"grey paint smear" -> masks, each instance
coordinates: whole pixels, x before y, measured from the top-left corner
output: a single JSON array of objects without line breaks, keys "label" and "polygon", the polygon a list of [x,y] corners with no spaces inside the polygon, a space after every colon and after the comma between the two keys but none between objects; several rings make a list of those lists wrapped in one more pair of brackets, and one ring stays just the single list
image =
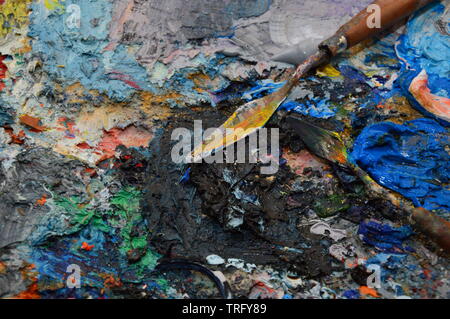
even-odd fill
[{"label": "grey paint smear", "polygon": [[[50,212],[48,207],[37,205],[36,202],[45,194],[47,198],[51,198],[50,189],[57,194],[64,194],[68,196],[79,195],[85,187],[82,180],[75,172],[85,169],[80,162],[70,160],[47,149],[36,148],[19,153],[15,158],[13,162],[7,166],[3,163],[0,168],[0,249],[6,246],[28,240],[35,240],[37,235],[37,228],[43,221],[47,228],[52,228],[58,233],[56,228],[63,224],[62,228],[67,227],[64,216]],[[45,217],[50,213],[56,214],[50,223]],[[47,231],[42,237],[51,235],[51,231]]]},{"label": "grey paint smear", "polygon": [[220,1],[198,0],[169,0],[165,1],[153,0],[146,1],[138,0],[115,0],[110,36],[113,46],[121,42],[131,45],[135,44],[140,46],[136,56],[141,63],[150,64],[167,57],[177,49],[183,49],[188,43],[197,48],[209,46],[226,53],[237,54],[246,59],[261,61],[269,61],[271,56],[279,52],[282,48],[301,43],[308,46],[315,45],[335,32],[339,26],[345,22],[371,2],[371,0],[262,0],[228,0]]}]

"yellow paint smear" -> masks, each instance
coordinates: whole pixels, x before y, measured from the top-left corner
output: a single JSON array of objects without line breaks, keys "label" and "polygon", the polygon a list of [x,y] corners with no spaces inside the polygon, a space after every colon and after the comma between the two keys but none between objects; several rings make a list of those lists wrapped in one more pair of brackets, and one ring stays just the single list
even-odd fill
[{"label": "yellow paint smear", "polygon": [[341,75],[341,73],[335,68],[330,64],[326,64],[328,65],[323,66],[317,70],[317,75],[322,76],[322,77],[325,76],[334,78],[335,77],[340,77]]},{"label": "yellow paint smear", "polygon": [[65,0],[44,0],[44,4],[47,9],[52,11],[58,9],[64,9],[64,4],[61,3]]},{"label": "yellow paint smear", "polygon": [[31,3],[31,0],[6,0],[0,7],[0,37],[5,37],[11,30],[15,29],[19,29],[28,22],[28,12],[29,14],[28,4]]}]

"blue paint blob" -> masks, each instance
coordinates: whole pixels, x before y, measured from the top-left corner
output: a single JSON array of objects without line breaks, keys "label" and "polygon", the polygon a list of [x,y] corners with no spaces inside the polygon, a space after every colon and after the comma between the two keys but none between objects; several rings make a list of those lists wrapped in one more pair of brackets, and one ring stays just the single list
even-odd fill
[{"label": "blue paint blob", "polygon": [[317,118],[327,119],[335,116],[336,112],[336,108],[330,105],[327,99],[315,99],[311,100],[307,100],[301,103],[296,101],[288,101],[282,104],[279,109],[281,110],[290,111]]},{"label": "blue paint blob", "polygon": [[190,180],[190,176],[191,168],[189,167],[186,171],[181,178],[179,182],[182,184],[186,183]]},{"label": "blue paint blob", "polygon": [[422,207],[429,210],[438,209],[449,212],[450,208],[450,191],[448,187],[450,180],[450,155],[446,149],[450,142],[450,138],[446,129],[433,120],[429,119],[418,119],[400,125],[389,122],[379,123],[365,128],[356,140],[350,157],[353,162],[369,173],[372,178],[380,184],[399,193],[412,201],[415,206]]},{"label": "blue paint blob", "polygon": [[350,299],[358,299],[360,298],[360,294],[358,290],[355,290],[351,289],[353,290],[348,290],[344,292],[342,296],[345,298]]},{"label": "blue paint blob", "polygon": [[[397,54],[402,62],[402,71],[398,81],[404,93],[416,108],[420,111],[429,116],[434,116],[426,111],[410,93],[409,88],[412,81],[423,69],[428,75],[428,86],[433,94],[443,97],[450,98],[450,35],[439,32],[436,22],[441,18],[445,10],[445,6],[441,3],[437,2],[422,9],[413,16],[408,23],[406,33],[399,39],[399,43],[396,48]],[[447,30],[449,30],[449,23],[447,23]]]},{"label": "blue paint blob", "polygon": [[358,233],[364,242],[367,244],[375,247],[382,251],[393,252],[397,249],[403,250],[402,242],[413,234],[413,232],[410,226],[395,227],[385,224],[380,223],[375,221],[370,220],[361,222],[360,227],[359,225]]},{"label": "blue paint blob", "polygon": [[342,75],[346,78],[362,83],[366,83],[370,85],[371,85],[370,79],[364,74],[360,71],[354,67],[350,65],[345,65],[339,64],[338,69]]}]

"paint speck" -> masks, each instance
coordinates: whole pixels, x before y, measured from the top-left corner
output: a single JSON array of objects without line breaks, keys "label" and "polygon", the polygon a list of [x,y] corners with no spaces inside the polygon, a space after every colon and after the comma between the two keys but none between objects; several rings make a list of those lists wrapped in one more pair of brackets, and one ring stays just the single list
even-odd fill
[{"label": "paint speck", "polygon": [[81,249],[88,251],[91,251],[94,247],[94,245],[90,245],[86,242],[83,242],[81,246]]}]

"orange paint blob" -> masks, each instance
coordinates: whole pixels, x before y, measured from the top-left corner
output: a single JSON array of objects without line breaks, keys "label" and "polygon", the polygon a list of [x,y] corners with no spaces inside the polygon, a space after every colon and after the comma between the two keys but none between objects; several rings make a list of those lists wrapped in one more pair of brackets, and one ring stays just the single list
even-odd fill
[{"label": "orange paint blob", "polygon": [[42,206],[46,204],[47,199],[45,193],[41,198],[36,201],[36,204]]},{"label": "orange paint blob", "polygon": [[368,286],[361,286],[359,289],[360,294],[363,295],[367,295],[375,298],[379,298],[380,297],[375,289],[367,287]]},{"label": "orange paint blob", "polygon": [[87,251],[91,251],[94,247],[94,245],[90,245],[86,242],[83,242],[81,248],[82,249]]},{"label": "orange paint blob", "polygon": [[38,288],[37,280],[27,288],[28,289],[24,291],[15,296],[14,298],[19,299],[39,299],[41,298],[38,292],[39,291]]},{"label": "orange paint blob", "polygon": [[24,144],[25,133],[22,129],[18,134],[14,134],[14,130],[10,127],[4,127],[5,132],[10,135],[11,141],[10,143],[21,145]]},{"label": "orange paint blob", "polygon": [[20,123],[25,125],[31,128],[30,130],[36,132],[41,132],[46,130],[47,128],[41,125],[40,123],[40,119],[38,118],[33,117],[26,114],[20,117]]},{"label": "orange paint blob", "polygon": [[440,118],[450,122],[450,99],[445,97],[440,96],[433,94],[428,86],[428,75],[424,69],[412,82],[409,88],[410,92],[414,97],[421,105],[424,108],[429,112]]}]

